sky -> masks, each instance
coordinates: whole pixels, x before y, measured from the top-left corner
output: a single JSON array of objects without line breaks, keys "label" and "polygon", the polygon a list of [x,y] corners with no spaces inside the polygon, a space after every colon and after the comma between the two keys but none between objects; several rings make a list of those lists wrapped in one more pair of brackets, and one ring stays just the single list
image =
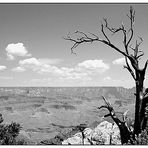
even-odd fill
[{"label": "sky", "polygon": [[[108,19],[110,25],[116,27],[121,26],[122,20],[127,27],[129,24],[127,16],[130,4],[62,4],[6,4],[1,4],[0,5],[0,86],[41,86],[57,87],[62,86],[122,86],[128,88],[134,87],[134,82],[131,76],[127,70],[123,68],[124,62],[125,62],[123,56],[119,53],[108,47],[98,42],[90,44],[84,44],[79,46],[75,49],[76,55],[71,53],[70,49],[73,44],[69,41],[64,40],[64,37],[69,33],[73,34],[77,30],[83,31],[87,33],[94,33],[102,37],[101,30],[101,22],[104,17]],[[134,39],[136,39],[139,35],[144,40],[141,47],[145,54],[140,65],[143,67],[144,62],[148,59],[148,28],[147,30],[148,23],[148,4],[131,4],[134,8],[136,12],[136,19],[134,27]],[[122,43],[122,37],[120,33],[116,36],[110,35],[114,43],[121,49],[123,48]],[[145,87],[148,87],[148,72],[147,70],[145,83]],[[133,40],[132,44],[134,47],[135,40]]]}]

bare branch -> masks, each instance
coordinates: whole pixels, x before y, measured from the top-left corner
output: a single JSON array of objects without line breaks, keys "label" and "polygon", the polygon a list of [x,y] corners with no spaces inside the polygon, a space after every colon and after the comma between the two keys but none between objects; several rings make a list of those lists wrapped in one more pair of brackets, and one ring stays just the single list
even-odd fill
[{"label": "bare branch", "polygon": [[[144,54],[144,52],[140,50],[139,51],[139,47],[143,41],[144,40],[140,37],[139,38],[140,40],[139,43],[136,39],[136,44],[134,49],[131,45],[128,47],[132,49],[134,53],[133,57],[138,61],[140,57],[142,57]],[[142,53],[139,55],[137,54]]]},{"label": "bare branch", "polygon": [[143,69],[145,75],[146,68],[147,70],[148,61],[148,59],[145,63],[145,65]]},{"label": "bare branch", "polygon": [[108,106],[110,106],[110,104],[104,96],[102,96],[103,99],[107,105]]},{"label": "bare branch", "polygon": [[137,60],[138,59],[144,55],[144,51],[143,53],[137,56]]},{"label": "bare branch", "polygon": [[66,38],[63,39],[71,41],[75,44],[71,47],[71,52],[74,53],[73,50],[75,48],[81,44],[84,43],[91,43],[95,41],[98,41],[103,43],[107,45],[117,51],[123,55],[128,57],[128,55],[124,52],[111,43],[105,40],[101,39],[96,35],[92,34],[94,37],[95,38],[91,37],[90,37],[86,34],[80,31],[77,31],[74,33],[78,34],[78,33],[82,35],[76,39],[75,38],[71,38],[69,35],[69,33]]},{"label": "bare branch", "polygon": [[139,52],[139,47],[142,42],[143,42],[142,38],[139,38],[142,40],[138,43],[137,39],[136,42],[136,43],[134,51],[134,56],[136,59]]},{"label": "bare branch", "polygon": [[77,31],[74,33],[78,33],[84,35],[85,38],[88,39],[93,39],[89,37],[88,38],[87,34],[81,31]]},{"label": "bare branch", "polygon": [[87,139],[90,144],[90,145],[94,145],[92,141],[92,139],[91,141],[88,137]]},{"label": "bare branch", "polygon": [[135,74],[134,73],[130,67],[126,56],[125,58],[126,64],[127,65],[123,67],[126,68],[130,73],[134,79],[135,81],[136,79]]},{"label": "bare branch", "polygon": [[122,29],[121,27],[116,29],[117,28],[109,27],[108,24],[107,20],[108,19],[104,18],[103,19],[105,23],[105,26],[108,30],[114,34],[120,31],[123,31],[123,27]]},{"label": "bare branch", "polygon": [[136,49],[132,47],[132,43],[130,46],[129,44],[129,48],[133,50],[134,51]]},{"label": "bare branch", "polygon": [[124,38],[123,42],[127,56],[128,54],[129,56],[128,47],[126,43],[127,41],[126,29],[125,31],[124,26],[122,22],[122,29]]},{"label": "bare branch", "polygon": [[[127,55],[129,55],[128,48],[128,46],[126,42],[127,42],[127,37],[126,32],[128,31],[125,30],[123,22],[122,21],[122,26],[116,29],[117,28],[112,28],[108,26],[107,18],[106,20],[104,17],[105,26],[108,30],[114,34],[120,31],[122,31],[123,35],[123,42],[125,49]],[[102,26],[102,32],[105,37],[108,41],[110,44],[110,41],[106,34],[105,33],[103,29],[104,25],[103,27],[103,23],[101,26]]]},{"label": "bare branch", "polygon": [[123,115],[123,121],[126,122],[127,114],[129,111],[129,109],[125,111]]},{"label": "bare branch", "polygon": [[110,43],[110,41],[106,34],[105,34],[104,30],[104,26],[105,25],[101,24],[101,28],[103,28],[101,30],[106,39],[107,39],[108,43]]},{"label": "bare branch", "polygon": [[68,33],[67,37],[63,38],[66,40],[68,40],[74,42],[73,46],[71,48],[71,53],[77,54],[72,50],[81,44],[83,43],[87,43],[91,42],[91,43],[95,41],[99,41],[99,38],[94,38],[88,37],[85,33],[78,31],[75,32],[77,35],[78,33],[82,35],[83,36],[76,38],[78,39],[72,38],[71,37]]},{"label": "bare branch", "polygon": [[104,117],[108,117],[112,115],[110,113],[106,115],[104,115]]},{"label": "bare branch", "polygon": [[138,61],[132,54],[127,58],[130,60],[131,64],[136,71],[140,70],[139,69]]},{"label": "bare branch", "polygon": [[130,38],[129,39],[127,43],[127,47],[131,41],[132,40],[134,31],[133,32],[133,27],[135,19],[135,12],[132,6],[130,6],[130,13],[131,14],[127,15],[130,20],[130,27],[129,32],[131,32]]},{"label": "bare branch", "polygon": [[103,105],[97,108],[100,109],[104,108],[108,109],[108,106],[107,105]]}]

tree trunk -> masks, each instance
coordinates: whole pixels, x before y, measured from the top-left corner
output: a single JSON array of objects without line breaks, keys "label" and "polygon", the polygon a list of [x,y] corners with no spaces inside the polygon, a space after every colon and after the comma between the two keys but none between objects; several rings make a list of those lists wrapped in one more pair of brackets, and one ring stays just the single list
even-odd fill
[{"label": "tree trunk", "polygon": [[141,129],[140,126],[140,121],[141,123],[140,118],[140,101],[141,103],[140,98],[140,92],[141,94],[140,89],[141,89],[139,85],[136,85],[136,96],[135,109],[135,117],[134,130],[134,134],[138,135],[136,134],[140,133]]},{"label": "tree trunk", "polygon": [[122,145],[128,143],[128,142],[130,138],[131,133],[129,131],[126,125],[124,124],[126,123],[122,123],[120,124],[122,125],[118,126],[120,130],[121,141]]},{"label": "tree trunk", "polygon": [[134,131],[134,135],[136,134],[137,136],[140,132],[141,134],[141,130],[145,127],[143,127],[145,114],[145,106],[146,104],[144,102],[144,97],[143,88],[143,84],[144,80],[143,73],[136,72],[137,79],[136,84],[136,95],[135,110],[135,116]]}]

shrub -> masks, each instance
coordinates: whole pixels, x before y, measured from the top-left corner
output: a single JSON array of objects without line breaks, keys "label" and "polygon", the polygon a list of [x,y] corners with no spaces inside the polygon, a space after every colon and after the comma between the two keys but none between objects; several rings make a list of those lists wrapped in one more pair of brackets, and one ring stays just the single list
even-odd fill
[{"label": "shrub", "polygon": [[12,123],[7,125],[8,124],[2,124],[3,121],[2,114],[0,114],[0,145],[15,145],[17,144],[15,139],[18,135],[21,128],[20,124],[13,122]]},{"label": "shrub", "polygon": [[135,139],[131,138],[131,140],[127,143],[130,145],[148,145],[148,128],[144,130],[137,136],[135,136]]}]

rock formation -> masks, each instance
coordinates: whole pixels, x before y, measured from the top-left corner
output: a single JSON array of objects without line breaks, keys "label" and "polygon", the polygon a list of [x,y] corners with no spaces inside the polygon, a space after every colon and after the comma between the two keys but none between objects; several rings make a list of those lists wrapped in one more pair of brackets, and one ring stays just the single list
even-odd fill
[{"label": "rock formation", "polygon": [[[84,144],[86,145],[90,145],[92,141],[92,144],[96,145],[97,144],[103,144],[110,145],[108,144],[117,145],[121,144],[120,137],[120,132],[118,126],[114,123],[110,123],[106,121],[101,122],[94,130],[93,128],[93,130],[89,128],[86,128],[84,131],[85,138],[84,139]],[[79,145],[83,144],[82,134],[83,133],[79,132],[77,133],[73,136],[74,137],[68,138],[69,139],[63,141],[62,144],[65,145],[67,144],[76,145],[78,144]]]}]

